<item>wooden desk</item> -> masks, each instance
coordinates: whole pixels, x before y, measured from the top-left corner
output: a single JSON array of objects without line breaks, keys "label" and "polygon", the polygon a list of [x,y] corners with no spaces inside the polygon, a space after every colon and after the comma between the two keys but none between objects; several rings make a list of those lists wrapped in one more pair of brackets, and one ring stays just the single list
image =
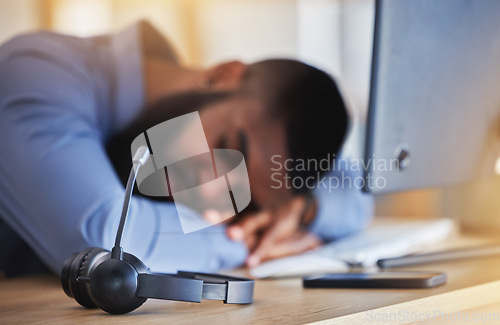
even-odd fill
[{"label": "wooden desk", "polygon": [[[60,286],[59,279],[55,276],[45,276],[27,277],[0,281],[0,324],[48,323],[52,324],[69,323],[122,323],[217,324],[277,323],[298,324],[320,321],[344,324],[384,324],[384,321],[376,322],[373,318],[404,310],[413,315],[422,312],[438,310],[448,313],[455,313],[459,311],[495,311],[500,314],[500,258],[485,258],[428,265],[424,267],[413,267],[412,270],[445,270],[448,275],[448,283],[444,286],[432,289],[397,290],[367,289],[302,289],[301,279],[261,280],[256,282],[254,303],[246,306],[226,305],[217,301],[204,301],[200,304],[175,302],[149,299],[142,307],[127,315],[109,315],[99,310],[89,310],[82,308],[73,300],[65,296]],[[434,319],[433,323],[439,323],[439,319]],[[500,318],[495,321],[500,324]]]}]

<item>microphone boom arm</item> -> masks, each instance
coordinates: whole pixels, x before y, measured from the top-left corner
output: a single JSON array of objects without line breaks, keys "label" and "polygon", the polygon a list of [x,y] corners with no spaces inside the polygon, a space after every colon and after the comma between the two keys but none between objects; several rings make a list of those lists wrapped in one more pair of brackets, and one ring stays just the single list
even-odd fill
[{"label": "microphone boom arm", "polygon": [[120,222],[118,228],[114,246],[111,252],[111,258],[116,259],[123,260],[123,250],[120,245],[125,223],[127,218],[130,206],[130,201],[135,183],[137,175],[141,166],[142,166],[146,163],[150,156],[149,148],[145,146],[140,146],[137,150],[133,157],[133,163],[126,186],[125,197],[123,204]]}]

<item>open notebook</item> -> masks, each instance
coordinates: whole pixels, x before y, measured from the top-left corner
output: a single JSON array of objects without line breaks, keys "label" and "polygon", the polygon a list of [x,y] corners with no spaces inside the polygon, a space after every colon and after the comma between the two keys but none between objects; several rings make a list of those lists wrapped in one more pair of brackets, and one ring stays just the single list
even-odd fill
[{"label": "open notebook", "polygon": [[434,220],[412,221],[400,220],[376,224],[357,234],[331,243],[302,254],[273,260],[265,262],[250,270],[250,274],[256,278],[301,276],[320,273],[333,272],[344,272],[355,266],[374,267],[379,259],[393,258],[415,253],[444,240],[451,234],[454,228],[454,222],[449,219]]}]

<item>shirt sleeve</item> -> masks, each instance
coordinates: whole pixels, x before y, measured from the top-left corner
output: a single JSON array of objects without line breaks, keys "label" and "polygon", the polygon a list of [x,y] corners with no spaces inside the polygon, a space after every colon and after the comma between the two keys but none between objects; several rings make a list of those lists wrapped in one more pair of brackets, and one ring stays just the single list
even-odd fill
[{"label": "shirt sleeve", "polygon": [[366,227],[373,215],[373,200],[372,196],[361,192],[362,178],[362,172],[350,164],[350,160],[346,158],[338,158],[332,166],[331,170],[323,176],[318,182],[314,192],[318,206],[318,210],[315,219],[310,227],[310,231],[326,242],[342,238],[359,231]]},{"label": "shirt sleeve", "polygon": [[[124,196],[124,191],[107,157],[100,128],[102,122],[95,113],[96,107],[95,87],[104,82],[94,75],[87,74],[83,60],[79,60],[78,55],[68,58],[49,45],[43,44],[48,47],[29,51],[19,51],[13,55],[0,57],[0,215],[37,253],[54,272],[59,272],[65,259],[72,253],[94,245],[111,249],[118,224]],[[125,251],[134,254],[153,270],[159,272],[171,272],[181,269],[200,271],[213,271],[218,269],[234,267],[242,263],[247,253],[243,244],[228,240],[222,227],[211,227],[206,230],[184,235],[173,204],[156,202],[142,198],[133,198],[122,242]]]}]

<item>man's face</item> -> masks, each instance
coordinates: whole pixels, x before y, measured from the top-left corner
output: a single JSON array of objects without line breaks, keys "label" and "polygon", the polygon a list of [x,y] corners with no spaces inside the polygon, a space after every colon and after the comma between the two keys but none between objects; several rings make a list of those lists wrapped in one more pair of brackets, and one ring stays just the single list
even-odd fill
[{"label": "man's face", "polygon": [[251,190],[252,200],[259,208],[267,208],[275,206],[290,196],[290,191],[284,188],[276,189],[271,177],[273,164],[271,157],[275,156],[274,160],[283,163],[287,156],[285,131],[282,123],[272,119],[266,114],[265,107],[260,101],[247,97],[232,97],[212,104],[204,108],[200,113],[203,126],[207,139],[209,147],[214,149],[225,148],[238,150],[244,155],[248,171]]}]

